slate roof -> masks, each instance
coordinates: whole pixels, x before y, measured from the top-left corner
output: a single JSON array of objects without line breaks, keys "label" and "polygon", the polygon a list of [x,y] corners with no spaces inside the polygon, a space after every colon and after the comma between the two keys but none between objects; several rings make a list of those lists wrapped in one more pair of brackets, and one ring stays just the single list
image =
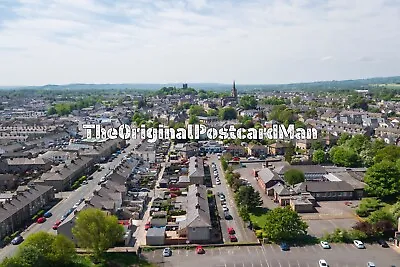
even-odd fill
[{"label": "slate roof", "polygon": [[191,177],[204,177],[204,170],[203,159],[200,157],[194,157],[194,156],[189,159],[189,167],[188,176]]},{"label": "slate roof", "polygon": [[179,223],[179,228],[182,229],[189,227],[211,227],[211,223],[209,207],[207,196],[207,190],[206,186],[202,185],[191,185],[188,187],[187,204],[187,211],[186,220]]},{"label": "slate roof", "polygon": [[342,181],[337,182],[333,181],[334,182],[328,181],[306,181],[295,185],[294,190],[299,193],[308,192],[316,193],[323,192],[349,192],[354,191],[354,189],[349,183]]}]

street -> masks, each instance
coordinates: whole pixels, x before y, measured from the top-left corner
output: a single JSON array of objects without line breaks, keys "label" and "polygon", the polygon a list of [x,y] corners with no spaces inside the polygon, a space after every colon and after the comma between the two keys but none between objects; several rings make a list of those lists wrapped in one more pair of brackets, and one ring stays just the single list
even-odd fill
[{"label": "street", "polygon": [[400,263],[400,255],[391,248],[382,248],[376,244],[366,244],[366,249],[357,249],[353,244],[332,244],[332,249],[324,249],[319,245],[300,247],[293,247],[288,251],[281,251],[280,247],[276,245],[266,244],[261,246],[242,246],[211,248],[205,248],[206,253],[202,255],[196,254],[194,250],[173,250],[173,255],[170,257],[164,257],[164,263],[162,263],[162,250],[156,250],[144,253],[145,257],[151,262],[155,263],[159,266],[172,267],[204,267],[202,266],[215,267],[309,267],[318,266],[319,259],[325,259],[330,267],[362,267],[367,266],[367,261],[372,261],[378,266],[390,266]]},{"label": "street", "polygon": [[[211,154],[207,161],[210,167],[213,161],[216,164],[219,177],[221,181],[221,185],[215,185],[215,178],[212,171],[210,171],[212,176],[212,181],[214,185],[214,192],[216,196],[216,200],[219,212],[221,219],[221,229],[223,237],[224,243],[230,242],[229,237],[226,230],[230,227],[234,228],[238,242],[257,242],[257,239],[254,233],[249,229],[245,227],[243,222],[238,213],[234,198],[233,192],[230,189],[226,181],[224,172],[221,165],[219,159],[218,161],[217,155]],[[221,191],[226,197],[226,204],[229,209],[229,213],[232,215],[233,219],[231,220],[225,220],[223,211],[222,210],[221,202],[216,194]]]},{"label": "street", "polygon": [[[65,198],[52,208],[50,211],[53,215],[49,218],[43,224],[34,223],[27,228],[21,235],[26,239],[30,234],[35,233],[41,231],[45,231],[57,234],[56,231],[52,229],[52,227],[56,221],[62,219],[60,218],[80,200],[80,199],[90,197],[96,188],[100,188],[100,184],[99,186],[98,183],[100,179],[106,176],[122,161],[123,157],[129,153],[134,147],[136,143],[140,142],[140,139],[131,139],[126,141],[131,144],[126,148],[126,153],[122,153],[116,157],[113,161],[102,164],[100,165],[105,168],[99,172],[95,171],[92,175],[93,179],[88,181],[88,185],[81,185],[79,188],[72,192],[69,192],[68,198]],[[18,246],[10,244],[1,249],[0,254],[0,261],[7,257],[11,257],[17,250]]]}]

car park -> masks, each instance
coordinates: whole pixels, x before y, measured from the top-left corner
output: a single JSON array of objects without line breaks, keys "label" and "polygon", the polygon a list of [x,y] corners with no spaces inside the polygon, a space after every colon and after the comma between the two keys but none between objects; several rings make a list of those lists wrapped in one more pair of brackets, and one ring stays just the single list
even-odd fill
[{"label": "car park", "polygon": [[353,243],[358,249],[364,249],[365,247],[364,243],[362,241],[358,240],[354,240]]},{"label": "car park", "polygon": [[329,266],[325,260],[324,259],[320,259],[322,260],[319,260],[319,267],[329,267]]},{"label": "car park", "polygon": [[24,240],[25,239],[21,236],[19,235],[15,237],[11,242],[12,245],[17,245],[23,242]]},{"label": "car park", "polygon": [[322,248],[326,249],[330,249],[331,248],[328,242],[326,241],[321,241],[320,244]]},{"label": "car park", "polygon": [[164,248],[163,252],[163,256],[166,257],[168,257],[172,255],[172,250],[169,248]]}]

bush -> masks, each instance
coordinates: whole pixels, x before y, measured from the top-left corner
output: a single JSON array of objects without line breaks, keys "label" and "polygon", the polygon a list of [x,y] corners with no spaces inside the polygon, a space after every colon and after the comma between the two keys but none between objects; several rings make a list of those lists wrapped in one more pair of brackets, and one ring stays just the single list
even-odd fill
[{"label": "bush", "polygon": [[379,199],[373,198],[363,198],[361,202],[358,209],[356,211],[357,215],[361,217],[367,217],[373,212],[383,207],[384,205]]},{"label": "bush", "polygon": [[264,232],[263,234],[263,230],[256,230],[255,233],[257,238],[259,239],[263,238]]},{"label": "bush", "polygon": [[14,232],[10,237],[12,239],[13,239],[20,234],[20,231],[16,231],[18,232]]},{"label": "bush", "polygon": [[351,237],[348,231],[344,229],[336,228],[333,233],[328,234],[324,235],[324,240],[335,243],[350,243],[351,241]]},{"label": "bush", "polygon": [[359,230],[354,230],[356,229],[349,231],[349,235],[351,238],[351,239],[355,240],[359,240],[363,241],[367,239],[368,238],[367,234]]}]

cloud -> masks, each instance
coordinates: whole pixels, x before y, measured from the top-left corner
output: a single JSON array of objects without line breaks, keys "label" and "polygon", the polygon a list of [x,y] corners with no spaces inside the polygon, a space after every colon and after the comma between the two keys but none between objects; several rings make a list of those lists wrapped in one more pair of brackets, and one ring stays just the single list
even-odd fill
[{"label": "cloud", "polygon": [[[396,61],[400,39],[397,28],[400,23],[400,3],[393,0],[284,0],[263,1],[259,0],[137,0],[133,1],[91,0],[1,0],[0,5],[0,58],[8,63],[0,65],[3,84],[36,84],[82,82],[211,82],[229,82],[234,78],[240,83],[272,83],[356,78],[361,77],[395,75],[400,73],[400,67]],[[327,61],[332,63],[320,65]]]}]

